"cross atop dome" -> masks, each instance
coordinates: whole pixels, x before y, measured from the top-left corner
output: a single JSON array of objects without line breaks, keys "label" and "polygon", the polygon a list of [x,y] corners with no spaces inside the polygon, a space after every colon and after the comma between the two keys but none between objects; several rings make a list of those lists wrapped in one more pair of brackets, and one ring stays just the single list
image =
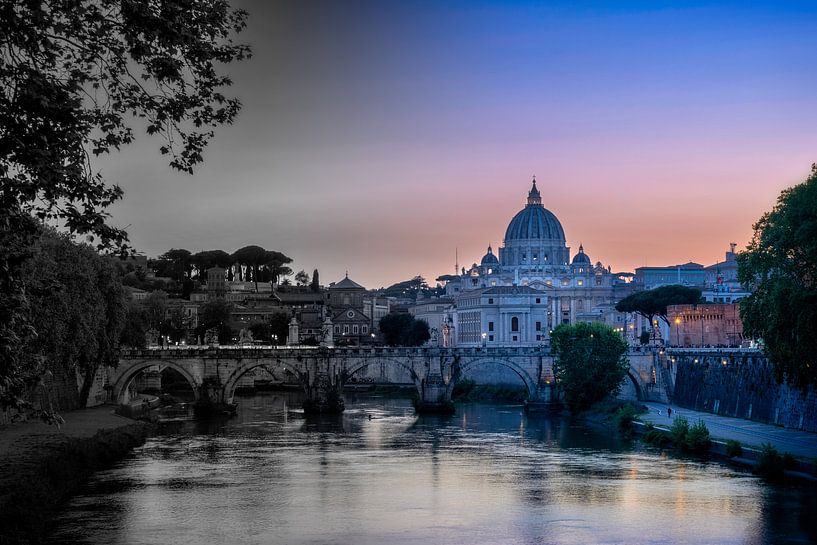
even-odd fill
[{"label": "cross atop dome", "polygon": [[541,196],[539,191],[536,186],[535,174],[533,177],[531,190],[529,192],[527,202],[528,205],[541,205],[542,203]]}]

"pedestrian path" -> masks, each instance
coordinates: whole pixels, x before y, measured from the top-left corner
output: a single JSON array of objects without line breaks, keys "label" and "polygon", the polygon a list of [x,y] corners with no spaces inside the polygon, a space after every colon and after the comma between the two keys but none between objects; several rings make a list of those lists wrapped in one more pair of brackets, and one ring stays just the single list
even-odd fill
[{"label": "pedestrian path", "polygon": [[640,416],[641,420],[659,426],[669,427],[676,416],[684,416],[692,426],[700,420],[704,422],[713,438],[724,440],[735,439],[745,446],[758,447],[765,443],[770,443],[781,453],[787,452],[797,457],[810,458],[817,458],[817,433],[800,431],[743,419],[729,417],[672,406],[672,418],[667,415],[667,405],[645,401],[644,405],[648,407],[648,412]]}]

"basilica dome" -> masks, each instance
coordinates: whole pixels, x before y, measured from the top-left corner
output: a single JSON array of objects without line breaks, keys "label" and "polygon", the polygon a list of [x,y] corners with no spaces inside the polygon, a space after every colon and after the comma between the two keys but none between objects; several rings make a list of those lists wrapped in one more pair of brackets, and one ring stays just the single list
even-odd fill
[{"label": "basilica dome", "polygon": [[505,239],[506,244],[512,241],[531,240],[541,240],[556,241],[564,243],[566,239],[562,225],[553,213],[543,207],[540,194],[536,186],[536,182],[534,179],[532,188],[529,193],[526,207],[515,215],[506,230]]},{"label": "basilica dome", "polygon": [[590,258],[584,252],[583,245],[580,244],[579,251],[573,258],[572,263],[576,265],[583,264],[590,266],[591,264]]}]

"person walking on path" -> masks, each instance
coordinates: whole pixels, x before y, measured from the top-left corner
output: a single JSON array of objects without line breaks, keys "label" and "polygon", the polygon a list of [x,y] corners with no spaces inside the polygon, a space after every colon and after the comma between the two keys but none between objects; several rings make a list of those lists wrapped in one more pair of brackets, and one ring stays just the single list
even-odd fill
[{"label": "person walking on path", "polygon": [[671,407],[667,407],[667,414],[668,418],[671,418],[672,414],[672,411]]}]

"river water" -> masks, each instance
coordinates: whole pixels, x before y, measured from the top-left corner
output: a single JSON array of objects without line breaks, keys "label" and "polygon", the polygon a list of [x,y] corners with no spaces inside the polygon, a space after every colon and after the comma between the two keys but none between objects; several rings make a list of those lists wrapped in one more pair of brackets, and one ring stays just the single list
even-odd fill
[{"label": "river water", "polygon": [[61,511],[49,542],[105,544],[464,544],[721,544],[812,543],[817,541],[817,501],[814,488],[770,486],[754,476],[722,464],[682,458],[634,443],[620,442],[614,434],[556,418],[526,418],[520,406],[460,405],[454,418],[416,417],[408,400],[367,397],[347,398],[347,411],[341,418],[304,419],[294,394],[269,394],[239,399],[239,416],[219,422],[171,424],[111,469],[97,474]]}]

